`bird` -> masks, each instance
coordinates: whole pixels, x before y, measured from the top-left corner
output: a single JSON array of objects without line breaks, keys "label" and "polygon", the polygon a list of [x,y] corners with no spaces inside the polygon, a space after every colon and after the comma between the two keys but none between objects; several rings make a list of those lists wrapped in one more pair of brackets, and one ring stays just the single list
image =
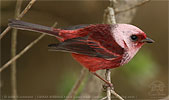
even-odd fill
[{"label": "bird", "polygon": [[78,25],[72,26],[65,28],[55,28],[31,23],[22,21],[20,20],[10,19],[8,25],[13,28],[38,32],[53,36],[60,41],[59,43],[49,44],[48,46],[49,50],[54,51],[58,51],[67,52],[71,53],[73,58],[86,68],[92,73],[110,86],[112,86],[112,84],[98,75],[96,71],[100,70],[116,68],[128,63],[136,54],[142,46],[146,43],[152,43],[155,41],[147,37],[146,33],[142,31],[142,30],[135,26],[130,24],[94,24]]}]

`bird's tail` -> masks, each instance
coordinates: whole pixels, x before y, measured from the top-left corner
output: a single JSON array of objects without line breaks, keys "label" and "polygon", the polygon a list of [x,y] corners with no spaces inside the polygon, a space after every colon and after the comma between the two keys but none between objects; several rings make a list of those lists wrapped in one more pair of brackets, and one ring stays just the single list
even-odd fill
[{"label": "bird's tail", "polygon": [[11,19],[10,18],[9,23],[8,25],[13,28],[24,30],[35,31],[35,32],[46,33],[47,35],[51,35],[57,37],[58,37],[59,30],[49,27],[36,24],[34,24],[22,21],[13,19]]}]

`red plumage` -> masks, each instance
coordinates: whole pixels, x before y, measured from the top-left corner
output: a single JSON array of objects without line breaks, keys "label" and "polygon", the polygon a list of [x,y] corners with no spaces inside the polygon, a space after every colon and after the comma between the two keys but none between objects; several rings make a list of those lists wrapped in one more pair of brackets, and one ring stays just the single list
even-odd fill
[{"label": "red plumage", "polygon": [[[94,43],[97,44],[98,48],[102,48],[103,50],[101,51],[97,50],[95,51],[99,52],[103,54],[106,53],[110,55],[112,54],[113,55],[118,56],[115,58],[111,58],[111,60],[109,60],[102,58],[96,57],[92,57],[87,55],[72,53],[72,56],[85,67],[91,71],[94,72],[98,70],[105,69],[109,69],[120,66],[120,64],[122,57],[123,52],[124,54],[124,49],[119,46],[111,35],[111,30],[110,32],[111,27],[110,25],[104,24],[99,24],[97,25],[91,25],[84,28],[73,31],[69,31],[65,32],[65,30],[62,30],[60,35],[59,36],[63,38],[65,40],[79,37],[83,37],[88,35],[88,39],[85,40],[85,43],[86,41],[89,45],[89,41]],[[69,32],[71,33],[68,33]],[[72,34],[73,33],[75,34]]]}]

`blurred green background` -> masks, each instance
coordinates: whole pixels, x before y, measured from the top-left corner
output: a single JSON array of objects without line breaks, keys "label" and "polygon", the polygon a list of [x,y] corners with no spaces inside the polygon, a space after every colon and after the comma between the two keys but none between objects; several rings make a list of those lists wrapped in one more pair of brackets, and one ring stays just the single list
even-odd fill
[{"label": "blurred green background", "polygon": [[[131,24],[132,24],[137,26],[147,33],[148,36],[155,40],[155,43],[151,44],[144,45],[143,47],[135,57],[132,61],[122,67],[117,68],[113,69],[112,80],[116,90],[119,93],[130,100],[130,97],[134,96],[135,99],[158,98],[162,98],[168,95],[168,8],[168,1],[152,1],[148,3],[138,8],[138,9]],[[69,91],[78,77],[82,68],[82,66],[73,59],[69,53],[57,52],[50,52],[46,49],[48,44],[59,42],[53,37],[49,36],[46,36],[41,40],[26,53],[21,57],[17,61],[17,78],[18,96],[48,96],[52,95],[59,96],[66,96]],[[81,24],[102,23],[104,10],[110,3],[107,1],[89,1],[85,0],[81,1],[41,1],[36,2],[31,9],[21,20],[48,26],[52,26],[56,20],[58,24],[57,27],[63,27]],[[6,28],[8,23],[8,19],[14,18],[14,11],[16,3],[15,1],[7,1],[3,0],[1,3],[1,32]],[[24,31],[19,30],[18,34],[17,49],[18,54],[23,48],[40,35],[39,33]],[[1,41],[1,65],[5,64],[10,58],[11,34],[11,30]],[[11,95],[10,76],[10,66],[1,73],[1,86],[2,96]],[[22,7],[22,9],[27,5],[28,1],[24,1]]]}]

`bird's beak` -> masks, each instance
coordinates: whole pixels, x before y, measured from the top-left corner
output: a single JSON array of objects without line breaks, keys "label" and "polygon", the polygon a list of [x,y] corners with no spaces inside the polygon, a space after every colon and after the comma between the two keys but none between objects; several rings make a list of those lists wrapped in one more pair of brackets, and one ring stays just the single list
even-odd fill
[{"label": "bird's beak", "polygon": [[155,41],[147,37],[148,38],[146,38],[142,40],[141,41],[141,42],[146,43],[151,43],[155,42]]}]

